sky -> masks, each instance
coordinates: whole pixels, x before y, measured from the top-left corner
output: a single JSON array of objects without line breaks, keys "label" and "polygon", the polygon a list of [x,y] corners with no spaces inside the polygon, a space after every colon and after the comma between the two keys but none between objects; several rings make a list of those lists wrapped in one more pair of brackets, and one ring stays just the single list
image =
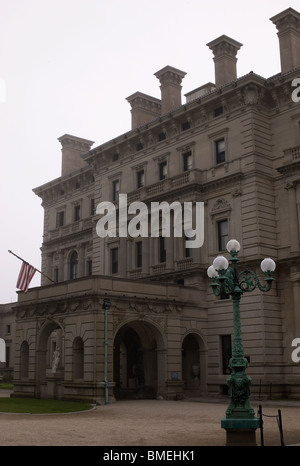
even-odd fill
[{"label": "sky", "polygon": [[[1,214],[0,233],[0,304],[17,302],[16,285],[21,262],[7,251],[12,251],[40,270],[41,264],[41,251],[43,228],[43,210],[40,199],[31,190],[61,175],[61,147],[58,138],[66,133],[95,141],[95,147],[131,130],[130,106],[125,98],[137,91],[160,98],[159,82],[153,74],[168,64],[187,73],[182,84],[183,104],[185,100],[184,94],[208,82],[214,82],[214,69],[213,56],[206,44],[224,33],[243,44],[238,54],[237,72],[239,77],[252,71],[266,78],[280,72],[279,45],[276,28],[269,18],[290,7],[299,11],[299,0],[253,0],[249,2],[241,0],[216,0],[212,2],[196,0],[27,0],[0,0],[0,154],[1,158],[0,209]],[[39,286],[41,275],[36,273],[30,286]]]}]

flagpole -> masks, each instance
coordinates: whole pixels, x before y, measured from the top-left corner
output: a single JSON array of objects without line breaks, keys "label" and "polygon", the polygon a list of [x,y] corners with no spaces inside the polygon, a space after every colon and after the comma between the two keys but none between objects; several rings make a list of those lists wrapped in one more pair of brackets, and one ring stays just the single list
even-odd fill
[{"label": "flagpole", "polygon": [[[38,272],[42,275],[49,280],[54,283],[57,283],[54,281],[48,276],[36,268],[34,267],[37,272]],[[27,263],[27,261],[26,261],[20,257],[10,250],[7,251],[22,261]]]}]

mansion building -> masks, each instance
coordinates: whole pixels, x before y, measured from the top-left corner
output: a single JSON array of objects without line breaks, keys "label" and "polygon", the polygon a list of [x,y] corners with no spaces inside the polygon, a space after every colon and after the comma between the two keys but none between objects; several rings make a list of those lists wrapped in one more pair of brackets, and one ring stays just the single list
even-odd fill
[{"label": "mansion building", "polygon": [[[161,397],[166,399],[207,395],[225,395],[232,346],[233,326],[232,300],[226,295],[214,297],[206,271],[218,254],[227,256],[226,243],[233,238],[241,243],[239,267],[252,270],[263,280],[259,266],[262,258],[271,257],[277,262],[272,291],[264,294],[257,290],[241,297],[241,322],[245,355],[249,361],[247,373],[252,379],[251,395],[260,397],[275,396],[300,397],[300,364],[292,361],[292,341],[300,336],[300,237],[300,103],[292,99],[294,78],[300,78],[300,13],[290,8],[271,18],[278,31],[281,65],[279,74],[266,78],[252,72],[237,78],[237,53],[243,45],[225,34],[208,43],[215,64],[215,83],[206,83],[186,94],[184,104],[181,91],[186,72],[168,65],[154,74],[160,86],[162,98],[158,99],[138,91],[126,98],[131,108],[131,130],[97,147],[89,140],[67,134],[59,138],[62,148],[61,176],[33,190],[41,198],[44,211],[44,230],[42,248],[42,272],[57,283],[51,283],[43,275],[41,286],[20,294],[12,309],[14,333],[13,342],[14,396],[27,396],[84,399],[100,403],[128,397]],[[185,236],[119,236],[99,237],[96,227],[100,217],[96,206],[109,200],[119,216],[119,194],[126,194],[128,205],[138,201],[149,207],[154,202],[204,203],[204,244],[197,248],[189,248]]]}]

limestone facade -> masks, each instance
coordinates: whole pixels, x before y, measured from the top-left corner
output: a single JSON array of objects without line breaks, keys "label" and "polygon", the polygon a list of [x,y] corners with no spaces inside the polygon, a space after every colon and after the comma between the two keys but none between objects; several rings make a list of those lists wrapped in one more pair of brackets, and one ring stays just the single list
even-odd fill
[{"label": "limestone facade", "polygon": [[[208,83],[186,94],[186,103],[182,104],[181,85],[186,73],[169,65],[154,74],[161,86],[161,100],[138,91],[126,99],[131,106],[132,126],[130,131],[94,148],[91,141],[69,135],[59,138],[62,145],[62,175],[33,191],[41,197],[44,210],[44,232],[42,248],[42,271],[58,283],[52,286],[43,276],[41,287],[20,294],[16,306],[15,365],[15,394],[90,399],[103,402],[107,388],[110,400],[130,395],[174,397],[183,395],[220,394],[226,391],[227,364],[231,349],[233,328],[231,299],[215,298],[210,288],[206,270],[217,254],[228,255],[224,246],[229,239],[235,238],[242,244],[239,266],[253,270],[261,277],[259,263],[265,257],[272,257],[277,263],[274,288],[266,294],[256,291],[243,296],[241,302],[242,331],[246,355],[250,362],[247,372],[252,378],[252,393],[262,396],[300,396],[300,365],[291,360],[292,340],[300,335],[300,317],[297,311],[300,294],[299,202],[300,194],[300,103],[292,100],[293,80],[300,77],[300,14],[291,8],[271,19],[278,29],[282,69],[277,75],[265,78],[251,72],[237,79],[236,64],[237,54],[242,44],[225,35],[207,44],[215,57],[215,84]],[[127,194],[128,204],[140,200],[150,208],[151,202],[204,202],[204,244],[201,248],[187,249],[185,237],[99,237],[96,228],[99,217],[97,206],[102,202],[110,202],[117,207],[120,193]],[[54,373],[51,369],[52,354],[58,346],[60,350],[59,366]],[[109,298],[111,302],[106,321],[102,300]]]}]

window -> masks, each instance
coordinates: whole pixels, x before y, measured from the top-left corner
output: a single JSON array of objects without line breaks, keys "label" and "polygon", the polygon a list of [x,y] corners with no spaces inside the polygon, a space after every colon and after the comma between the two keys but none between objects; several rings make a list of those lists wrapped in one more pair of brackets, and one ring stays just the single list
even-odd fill
[{"label": "window", "polygon": [[191,151],[190,151],[183,154],[183,169],[184,171],[188,171],[188,170],[192,169],[192,155]]},{"label": "window", "polygon": [[182,131],[188,130],[190,127],[190,123],[187,121],[183,123],[182,126]]},{"label": "window", "polygon": [[229,363],[232,353],[231,339],[231,335],[222,335],[221,337],[221,341],[222,361],[222,373],[225,374],[229,374],[230,372]]},{"label": "window", "polygon": [[70,280],[78,278],[78,255],[76,251],[74,251],[71,256],[70,261]]},{"label": "window", "polygon": [[76,221],[80,220],[80,205],[76,205],[74,208],[74,221]]},{"label": "window", "polygon": [[214,117],[217,117],[223,114],[223,106],[221,106],[214,109]]},{"label": "window", "polygon": [[166,179],[167,177],[167,163],[166,161],[159,163],[159,179],[162,180]]},{"label": "window", "polygon": [[92,275],[92,260],[88,260],[87,263],[87,275],[90,276]]},{"label": "window", "polygon": [[138,151],[139,151],[143,149],[143,145],[140,141],[138,144],[137,142],[136,149]]},{"label": "window", "polygon": [[187,247],[186,245],[186,241],[190,241],[190,237],[189,239],[186,235],[184,239],[185,249],[185,257],[187,258],[192,257],[192,249]]},{"label": "window", "polygon": [[116,181],[113,181],[112,185],[113,191],[112,196],[113,194],[113,201],[118,201],[119,197],[119,180],[114,180]]},{"label": "window", "polygon": [[54,270],[54,281],[57,282],[58,282],[59,274],[59,270],[60,269],[56,268]]},{"label": "window", "polygon": [[60,211],[62,212],[57,212],[56,222],[56,226],[57,228],[60,227],[64,225],[64,211]]},{"label": "window", "polygon": [[160,134],[159,132],[158,139],[159,142],[164,140],[166,139],[166,135],[165,132],[161,132]]},{"label": "window", "polygon": [[111,270],[112,274],[118,273],[118,248],[112,248],[111,251]]},{"label": "window", "polygon": [[93,199],[90,199],[90,214],[92,217],[95,213],[95,199],[91,198]]},{"label": "window", "polygon": [[159,242],[160,240],[159,247],[159,260],[162,264],[162,262],[166,262],[166,238],[161,236],[160,238],[159,236]]},{"label": "window", "polygon": [[145,177],[144,170],[141,170],[137,172],[137,188],[140,188],[144,186],[145,182]]},{"label": "window", "polygon": [[140,241],[136,243],[136,266],[137,268],[141,268],[142,266],[142,242]]},{"label": "window", "polygon": [[221,251],[225,250],[226,249],[226,245],[228,241],[228,221],[226,220],[222,220],[217,223],[218,231],[218,250]]},{"label": "window", "polygon": [[119,159],[119,155],[120,154],[117,153],[113,154],[112,159],[113,161],[117,161]]},{"label": "window", "polygon": [[216,163],[219,164],[225,162],[225,140],[224,138],[215,142],[216,152]]}]

